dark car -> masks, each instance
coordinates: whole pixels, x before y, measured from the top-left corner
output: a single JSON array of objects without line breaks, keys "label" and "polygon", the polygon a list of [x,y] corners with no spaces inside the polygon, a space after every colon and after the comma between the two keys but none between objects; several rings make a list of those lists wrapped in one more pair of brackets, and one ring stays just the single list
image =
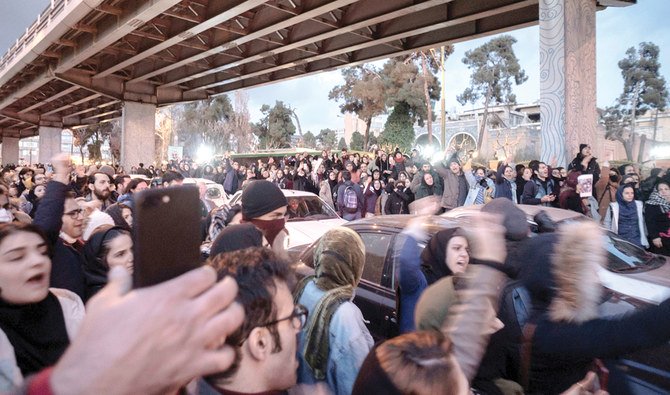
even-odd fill
[{"label": "dark car", "polygon": [[[408,215],[386,215],[349,222],[344,225],[356,231],[361,237],[366,247],[366,260],[361,281],[356,291],[354,302],[362,311],[367,326],[376,341],[396,336],[399,332],[395,295],[396,277],[393,262],[395,251],[395,239],[413,217]],[[608,252],[608,266],[601,274],[605,286],[616,290],[606,288],[602,309],[605,315],[620,314],[657,303],[668,297],[670,290],[667,284],[670,277],[670,267],[665,258],[647,252],[619,238],[611,232],[603,236]],[[631,385],[639,393],[668,393],[670,386],[670,343],[652,350],[645,350],[622,358],[622,370],[629,372]],[[467,225],[469,215],[427,217],[423,227],[430,236],[442,229]],[[313,274],[313,252],[318,241],[304,249],[294,249],[289,252],[298,260],[297,270],[301,275]],[[583,219],[571,215],[566,218],[553,218],[558,222]],[[527,213],[531,229],[537,230],[531,214]],[[626,283],[638,283],[631,287]]]}]

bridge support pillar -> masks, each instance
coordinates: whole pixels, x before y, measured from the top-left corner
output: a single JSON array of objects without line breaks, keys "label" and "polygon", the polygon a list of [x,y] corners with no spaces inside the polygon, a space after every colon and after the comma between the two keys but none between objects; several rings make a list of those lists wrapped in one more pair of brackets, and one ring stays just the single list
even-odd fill
[{"label": "bridge support pillar", "polygon": [[2,165],[13,164],[18,165],[19,159],[19,138],[3,137],[1,147]]},{"label": "bridge support pillar", "polygon": [[39,163],[49,163],[53,157],[61,152],[61,138],[62,130],[61,128],[53,127],[40,126],[38,130],[39,132],[39,154],[38,159]]},{"label": "bridge support pillar", "polygon": [[123,107],[122,126],[121,163],[128,172],[132,166],[136,166],[140,163],[150,164],[154,162],[155,156],[155,122],[156,106],[152,104],[139,103],[133,102],[125,102]]},{"label": "bridge support pillar", "polygon": [[541,159],[549,164],[554,159],[559,166],[565,165],[577,152],[579,143],[595,143],[596,130],[598,119],[596,108],[596,24],[595,20],[596,2],[589,0],[539,0],[540,57],[540,99],[542,146]]}]

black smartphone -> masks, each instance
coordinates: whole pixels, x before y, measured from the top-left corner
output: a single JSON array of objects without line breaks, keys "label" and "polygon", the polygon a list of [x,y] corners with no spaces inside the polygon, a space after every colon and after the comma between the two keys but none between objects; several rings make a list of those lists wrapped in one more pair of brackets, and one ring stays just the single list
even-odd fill
[{"label": "black smartphone", "polygon": [[176,186],[165,188],[148,189],[134,195],[135,199],[135,208],[133,225],[134,255],[134,277],[133,282],[135,288],[154,285],[173,278],[200,266],[200,246],[201,242],[200,229],[199,196],[196,186]]}]

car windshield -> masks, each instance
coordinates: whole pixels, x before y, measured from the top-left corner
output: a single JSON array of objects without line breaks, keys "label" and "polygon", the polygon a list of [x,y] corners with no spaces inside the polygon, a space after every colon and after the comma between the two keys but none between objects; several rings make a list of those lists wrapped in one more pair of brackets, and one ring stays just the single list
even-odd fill
[{"label": "car windshield", "polygon": [[658,256],[648,252],[641,248],[621,239],[615,234],[611,232],[607,232],[603,237],[605,247],[608,253],[608,269],[614,272],[620,272],[643,271],[650,270],[659,267],[664,263],[664,259]]},{"label": "car windshield", "polygon": [[217,199],[222,197],[220,189],[214,187],[209,187],[207,190],[206,194],[207,198],[212,199]]},{"label": "car windshield", "polygon": [[294,196],[288,197],[287,218],[287,222],[328,219],[336,219],[338,217],[334,210],[327,205],[318,196]]}]

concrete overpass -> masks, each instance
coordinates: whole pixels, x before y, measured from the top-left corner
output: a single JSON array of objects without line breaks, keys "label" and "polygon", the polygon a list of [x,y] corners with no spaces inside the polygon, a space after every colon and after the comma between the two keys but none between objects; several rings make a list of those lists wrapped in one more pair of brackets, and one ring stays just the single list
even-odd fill
[{"label": "concrete overpass", "polygon": [[[45,162],[60,148],[60,133],[63,128],[82,126],[122,117],[122,163],[126,165],[152,161],[154,148],[154,118],[156,106],[201,99],[224,93],[366,62],[533,25],[543,20],[550,33],[542,44],[548,55],[549,77],[559,74],[585,80],[586,84],[569,85],[567,77],[552,88],[576,97],[593,87],[593,94],[582,100],[593,104],[593,112],[585,119],[595,118],[595,0],[246,0],[52,0],[51,4],[0,61],[0,126],[3,162],[17,162],[19,138],[40,135],[40,161]],[[569,118],[584,119],[584,114],[576,107],[570,107]],[[564,112],[567,107],[564,98],[556,110]],[[600,3],[622,3],[618,0],[601,0]]]}]

